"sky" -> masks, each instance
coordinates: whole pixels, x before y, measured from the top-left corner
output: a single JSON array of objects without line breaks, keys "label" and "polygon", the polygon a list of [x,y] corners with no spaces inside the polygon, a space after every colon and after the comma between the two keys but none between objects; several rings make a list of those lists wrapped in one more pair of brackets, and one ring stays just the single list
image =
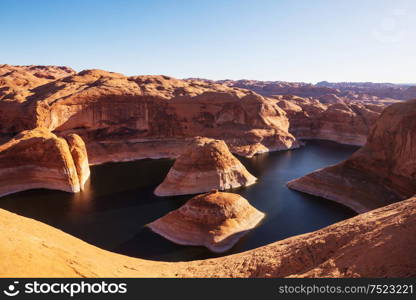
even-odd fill
[{"label": "sky", "polygon": [[130,75],[163,74],[178,78],[197,77],[212,79],[246,79],[314,82],[323,81],[362,81],[408,83],[416,83],[416,0],[221,0],[24,0],[0,0],[0,63],[20,65],[36,64],[45,65],[67,65],[78,71],[85,69],[102,69]]}]

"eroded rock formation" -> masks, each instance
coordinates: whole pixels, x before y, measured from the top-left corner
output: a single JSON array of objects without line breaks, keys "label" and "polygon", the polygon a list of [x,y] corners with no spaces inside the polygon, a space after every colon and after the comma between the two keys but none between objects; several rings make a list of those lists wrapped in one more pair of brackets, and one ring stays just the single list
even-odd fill
[{"label": "eroded rock formation", "polygon": [[77,192],[81,190],[85,182],[89,176],[89,169],[85,146],[80,137],[76,135],[72,135],[68,137],[68,142],[63,138],[58,137],[46,129],[42,128],[38,128],[33,130],[24,131],[19,134],[4,144],[0,146],[0,196],[24,190],[39,188],[55,189],[70,192]]},{"label": "eroded rock formation", "polygon": [[175,195],[194,194],[206,192],[216,189],[221,190],[225,190],[253,184],[257,180],[254,176],[250,174],[237,158],[232,155],[224,141],[204,138],[198,138],[191,142],[185,151],[178,157],[162,183],[155,189],[155,194],[159,196],[168,196]]},{"label": "eroded rock formation", "polygon": [[256,209],[244,198],[237,194],[213,191],[213,192],[196,196],[191,199],[184,205],[178,209],[171,212],[148,225],[153,231],[174,242],[183,245],[204,246],[214,252],[224,252],[232,248],[239,239],[250,230],[254,228],[263,218],[264,214]]},{"label": "eroded rock formation", "polygon": [[288,183],[290,188],[336,201],[346,205],[359,212],[364,212],[411,196],[416,193],[416,100],[411,100],[403,103],[394,104],[385,109],[373,128],[368,138],[366,145],[342,163],[319,170]]},{"label": "eroded rock formation", "polygon": [[163,76],[139,76],[127,77],[120,74],[98,70],[86,70],[77,74],[58,79],[31,89],[22,101],[12,101],[12,105],[0,110],[0,130],[3,134],[14,133],[39,126],[48,128],[59,135],[71,133],[79,134],[85,142],[89,153],[90,163],[95,164],[110,161],[120,161],[151,157],[175,157],[179,155],[190,138],[200,135],[224,140],[233,152],[246,156],[251,156],[259,152],[287,149],[298,146],[294,137],[288,133],[289,122],[284,111],[277,106],[273,100],[265,98],[251,91],[228,87],[224,85],[197,81],[185,81]]},{"label": "eroded rock formation", "polygon": [[329,226],[318,231],[289,238],[263,247],[237,254],[213,259],[174,263],[160,262],[138,259],[112,253],[95,247],[54,228],[34,220],[22,217],[0,209],[0,277],[332,277],[416,277],[416,242],[414,238],[416,231],[416,197],[408,200],[387,206]]},{"label": "eroded rock formation", "polygon": [[359,145],[364,145],[371,127],[376,121],[384,107],[380,105],[356,103],[329,103],[325,104],[315,99],[304,98],[293,96],[275,96],[278,105],[287,113],[290,123],[289,131],[295,136],[300,139],[320,139],[329,140],[344,144]]}]

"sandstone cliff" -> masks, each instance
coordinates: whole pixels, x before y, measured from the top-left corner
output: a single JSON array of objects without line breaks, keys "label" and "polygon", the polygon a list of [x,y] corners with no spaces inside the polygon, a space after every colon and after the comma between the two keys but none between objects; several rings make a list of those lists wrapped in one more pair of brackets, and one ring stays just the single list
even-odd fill
[{"label": "sandstone cliff", "polygon": [[416,99],[401,103],[394,104],[385,109],[373,128],[368,138],[366,145],[354,154],[347,160],[337,165],[322,169],[288,183],[290,188],[322,197],[342,203],[352,208],[358,212],[364,212],[411,196],[416,193],[416,157],[415,153],[416,141]]},{"label": "sandstone cliff", "polygon": [[36,127],[37,123],[37,119],[46,113],[44,105],[29,100],[30,96],[34,94],[33,90],[37,87],[67,76],[75,74],[75,71],[68,67],[48,66],[22,66],[0,65],[0,135],[12,136],[23,130],[32,129]]},{"label": "sandstone cliff", "polygon": [[98,70],[86,70],[77,74],[58,79],[31,89],[21,102],[13,101],[12,106],[0,111],[0,130],[3,134],[14,133],[39,126],[48,128],[59,135],[71,133],[79,134],[85,142],[88,150],[90,163],[94,164],[109,161],[120,161],[151,157],[177,157],[190,138],[200,135],[224,140],[233,152],[246,156],[251,156],[260,152],[288,149],[298,146],[294,137],[288,133],[289,122],[284,111],[277,106],[273,100],[265,98],[253,92],[223,85],[198,81],[184,81],[165,76],[138,76],[128,77],[120,74]]},{"label": "sandstone cliff", "polygon": [[155,194],[159,196],[165,196],[191,194],[201,193],[211,191],[215,189],[224,190],[250,185],[256,182],[256,178],[248,172],[238,159],[231,154],[226,144],[221,140],[216,140],[204,138],[196,138],[177,159],[164,180],[156,189]]},{"label": "sandstone cliff", "polygon": [[4,210],[0,211],[0,277],[289,277],[416,277],[416,242],[414,238],[416,231],[416,197],[408,200],[384,207],[332,225],[314,232],[293,237],[249,251],[219,258],[187,262],[172,263],[158,262],[132,258],[116,254],[97,248],[54,228],[36,221],[13,214]]},{"label": "sandstone cliff", "polygon": [[256,226],[263,219],[264,214],[256,209],[244,198],[237,194],[219,192],[215,191],[210,193],[199,195],[194,197],[181,207],[156,220],[148,225],[153,231],[178,244],[196,246],[204,246],[214,252],[224,252],[233,247],[241,237]]},{"label": "sandstone cliff", "polygon": [[39,188],[55,189],[70,192],[76,192],[80,191],[89,175],[89,167],[85,147],[80,137],[73,135],[69,137],[69,146],[67,141],[63,138],[59,138],[54,134],[43,128],[36,129],[22,132],[4,144],[0,146],[0,178],[2,179],[0,185],[0,196],[24,190]]},{"label": "sandstone cliff", "polygon": [[329,140],[344,144],[359,145],[364,145],[371,127],[376,121],[384,107],[379,105],[356,103],[323,103],[315,99],[304,98],[292,96],[275,96],[277,103],[287,114],[289,119],[290,125],[289,131],[298,139],[320,139]]}]

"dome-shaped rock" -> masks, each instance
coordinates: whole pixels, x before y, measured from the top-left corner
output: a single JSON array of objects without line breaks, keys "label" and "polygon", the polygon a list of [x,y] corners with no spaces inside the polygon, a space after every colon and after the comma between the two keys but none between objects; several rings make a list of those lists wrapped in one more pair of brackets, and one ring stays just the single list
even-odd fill
[{"label": "dome-shaped rock", "polygon": [[183,154],[179,156],[170,170],[162,183],[156,188],[155,193],[158,196],[165,196],[191,194],[207,192],[215,189],[224,190],[253,184],[258,179],[249,173],[239,160],[232,155],[224,141],[205,138],[198,138],[190,144]]},{"label": "dome-shaped rock", "polygon": [[149,224],[149,226],[153,231],[174,242],[183,245],[204,246],[214,252],[223,252],[228,250],[249,230],[255,227],[263,218],[265,214],[252,207],[246,199],[237,194],[220,192],[215,191],[213,192],[196,196],[188,201],[186,204]]}]

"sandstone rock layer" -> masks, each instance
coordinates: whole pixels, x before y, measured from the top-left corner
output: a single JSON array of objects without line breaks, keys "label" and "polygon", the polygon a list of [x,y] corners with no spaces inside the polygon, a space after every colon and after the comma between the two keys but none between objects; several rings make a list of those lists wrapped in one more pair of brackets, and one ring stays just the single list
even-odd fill
[{"label": "sandstone rock layer", "polygon": [[367,144],[342,163],[322,169],[287,183],[290,188],[340,202],[354,209],[358,212],[364,212],[412,196],[416,193],[416,104],[416,100],[409,101],[392,105],[385,109],[373,128],[368,138]]},{"label": "sandstone rock layer", "polygon": [[251,206],[247,200],[237,194],[218,192],[212,192],[207,194],[199,195],[189,200],[186,204],[149,224],[149,227],[155,232],[176,243],[184,245],[204,246],[214,252],[224,252],[232,248],[239,239],[251,229],[252,229],[263,219],[264,214]]},{"label": "sandstone rock layer", "polygon": [[24,131],[13,138],[4,144],[0,146],[0,178],[2,179],[0,185],[0,195],[5,195],[19,191],[37,188],[55,189],[70,192],[76,192],[80,191],[89,175],[89,167],[85,147],[80,137],[75,135],[69,136],[69,143],[63,138],[58,137],[47,129],[41,128],[37,128],[33,130]]},{"label": "sandstone rock layer", "polygon": [[249,173],[239,160],[232,155],[224,141],[204,138],[198,138],[190,144],[185,152],[178,157],[162,183],[155,189],[155,194],[159,196],[165,196],[191,194],[206,192],[216,189],[223,190],[254,184],[257,179]]}]

